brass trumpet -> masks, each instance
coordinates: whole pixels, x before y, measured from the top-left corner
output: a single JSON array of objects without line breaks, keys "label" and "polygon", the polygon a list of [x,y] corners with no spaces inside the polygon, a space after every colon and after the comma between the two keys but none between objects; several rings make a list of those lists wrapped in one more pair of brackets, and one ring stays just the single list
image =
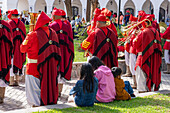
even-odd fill
[{"label": "brass trumpet", "polygon": [[38,13],[30,13],[30,21],[31,19],[30,24],[29,31],[33,31],[35,27],[36,21],[37,21]]},{"label": "brass trumpet", "polygon": [[[149,25],[147,26],[151,26],[152,24],[150,20],[148,19],[144,19],[144,20],[139,22],[131,27],[127,29],[126,29],[121,30],[126,34],[128,34],[130,31],[131,30],[136,27],[137,27],[144,22],[147,21],[149,22]],[[130,36],[124,40],[119,42],[118,45],[119,46],[126,42],[130,40],[131,36]],[[135,31],[138,33],[140,31]],[[129,26],[132,25],[131,23]],[[140,29],[139,28],[139,30],[140,30]]]}]

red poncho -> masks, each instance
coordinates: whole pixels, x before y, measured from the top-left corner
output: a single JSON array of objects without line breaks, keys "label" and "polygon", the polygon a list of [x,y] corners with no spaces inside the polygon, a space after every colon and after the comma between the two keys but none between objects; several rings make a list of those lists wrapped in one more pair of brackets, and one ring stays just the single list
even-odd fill
[{"label": "red poncho", "polygon": [[59,71],[60,71],[61,77],[63,77],[68,80],[72,79],[71,78],[72,65],[74,57],[74,50],[73,37],[70,31],[69,32],[69,27],[65,22],[58,20],[60,21],[54,21],[51,25],[50,23],[49,27],[55,30],[58,36],[61,50],[61,59]]},{"label": "red poncho", "polygon": [[[170,25],[162,35],[162,38],[170,40]],[[163,49],[170,50],[170,42],[168,41],[166,41],[164,45]]]},{"label": "red poncho", "polygon": [[106,27],[107,33],[107,35],[102,29],[98,28],[94,31],[95,33],[95,35],[92,47],[92,53],[95,57],[96,56],[104,62],[104,64],[111,68],[112,67],[116,67],[118,66],[118,62],[117,55],[118,57],[117,41],[118,43],[117,38],[115,34],[111,29]]},{"label": "red poncho", "polygon": [[9,24],[10,24],[12,28],[13,36],[12,34],[14,47],[13,50],[13,72],[16,73],[19,71],[20,74],[22,74],[22,70],[23,64],[26,60],[26,55],[25,53],[21,53],[20,50],[20,46],[24,40],[26,36],[26,30],[25,26],[22,21],[21,22],[18,18],[18,23],[17,23],[13,20],[9,20]]},{"label": "red poncho", "polygon": [[161,65],[162,61],[161,54],[162,56],[161,41],[161,37],[160,39],[158,31],[151,26],[152,27],[146,28],[137,36],[137,37],[134,42],[134,46],[136,47],[137,51],[141,51],[142,53],[142,55],[139,55],[137,59],[136,66],[140,66],[142,70],[146,73],[147,77],[146,76],[147,80],[146,84],[149,90],[151,91],[152,86],[155,84],[155,86],[154,90],[157,91],[161,82]]},{"label": "red poncho", "polygon": [[10,75],[9,74],[9,70],[11,66],[11,62],[12,48],[13,43],[12,42],[11,27],[8,23],[3,20],[0,20],[0,80],[1,78],[4,82],[9,83],[9,79]]},{"label": "red poncho", "polygon": [[59,43],[57,35],[54,30],[50,29],[49,28],[50,32],[49,37],[43,29],[40,28],[35,31],[37,34],[38,42],[39,46],[38,59],[38,64],[37,68],[40,74],[41,88],[41,105],[45,105],[56,104],[57,102],[58,96],[58,92],[57,75],[58,75],[57,71],[60,63],[61,57],[60,49],[59,47]]}]

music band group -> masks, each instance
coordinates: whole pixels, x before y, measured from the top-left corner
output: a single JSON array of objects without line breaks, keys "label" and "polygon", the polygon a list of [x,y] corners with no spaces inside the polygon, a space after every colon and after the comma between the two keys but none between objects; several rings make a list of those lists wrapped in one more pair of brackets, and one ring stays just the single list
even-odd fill
[{"label": "music band group", "polygon": [[[34,30],[26,35],[25,25],[18,19],[18,12],[16,9],[10,10],[8,15],[9,21],[0,20],[0,25],[0,103],[3,103],[5,88],[9,82],[10,86],[18,85],[19,77],[22,73],[23,64],[26,60],[26,52],[27,54],[27,58],[25,82],[26,88],[26,95],[28,103],[32,106],[38,106],[43,105],[56,104],[58,98],[61,94],[64,80],[71,80],[71,75],[72,65],[74,57],[74,48],[72,28],[69,22],[65,19],[66,13],[60,9],[54,8],[52,14],[52,18],[49,18],[43,11],[38,17]],[[125,59],[127,67],[127,72],[125,76],[129,76],[131,71],[134,83],[133,88],[137,88],[139,92],[153,91],[158,91],[161,81],[161,68],[162,58],[161,37],[167,39],[170,37],[169,32],[169,27],[164,34],[159,34],[159,26],[155,20],[154,22],[154,15],[147,14],[143,11],[139,11],[138,18],[131,16],[126,36],[122,39],[118,39],[117,31],[115,25],[109,20],[111,13],[107,8],[100,9],[96,8],[94,12],[94,16],[90,26],[87,29],[88,36],[81,44],[81,48],[86,51],[86,56],[92,55],[97,57],[102,60],[105,65],[110,68],[114,67],[118,67],[118,49],[121,44],[125,43]],[[168,51],[170,49],[168,40],[167,40],[165,49]]]}]

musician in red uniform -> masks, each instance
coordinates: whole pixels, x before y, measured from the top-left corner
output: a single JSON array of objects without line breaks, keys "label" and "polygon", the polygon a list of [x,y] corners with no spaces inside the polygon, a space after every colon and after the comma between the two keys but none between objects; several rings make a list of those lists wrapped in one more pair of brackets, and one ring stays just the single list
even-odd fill
[{"label": "musician in red uniform", "polygon": [[166,74],[170,74],[170,25],[166,30],[161,36],[162,36],[162,38],[166,39],[166,41],[164,45],[163,49],[166,49],[164,51],[164,55],[165,61],[167,65],[167,71],[163,72]]},{"label": "musician in red uniform", "polygon": [[[26,29],[24,23],[19,19],[18,18],[18,13],[17,9],[13,9],[15,10],[10,10],[10,12],[8,16],[10,20],[7,22],[11,25],[12,29],[12,34],[14,35],[12,35],[14,47],[13,50],[13,57],[11,63],[12,61],[12,67],[10,71],[10,84],[11,86],[15,85],[19,85],[19,75],[20,77],[23,73],[22,74],[23,65],[26,60],[26,56],[25,52],[24,54],[20,52],[20,46],[24,39],[25,39],[26,35]],[[14,76],[15,78],[17,80],[14,80]]]},{"label": "musician in red uniform", "polygon": [[12,36],[11,31],[12,33],[11,27],[6,21],[2,20],[1,19],[2,15],[1,12],[1,8],[0,10],[0,104],[4,102],[3,101],[5,93],[5,86],[6,88],[8,83],[9,84],[10,73],[9,72],[11,65],[11,61],[12,47],[13,43],[12,45]]},{"label": "musician in red uniform", "polygon": [[108,27],[114,31],[117,37],[118,37],[117,31],[115,26],[113,22],[112,24],[112,20],[111,22],[110,18],[112,14],[111,11],[110,12],[107,8],[103,8],[101,12],[101,14],[102,14],[107,17],[108,21],[107,22]]},{"label": "musician in red uniform", "polygon": [[[147,26],[149,27],[142,29],[144,30],[140,32],[134,40],[133,42],[135,47],[138,54],[136,65],[136,74],[137,84],[137,88],[140,93],[148,91],[151,91],[154,85],[154,91],[157,91],[161,82],[161,65],[162,61],[161,54],[162,56],[161,41],[158,31],[154,28],[151,26]],[[147,24],[149,24],[148,22]],[[142,24],[144,25],[146,24]],[[144,27],[146,26],[142,26]]]},{"label": "musician in red uniform", "polygon": [[58,95],[58,91],[57,80],[58,70],[61,58],[61,52],[60,52],[58,36],[54,30],[48,27],[48,23],[52,20],[43,12],[42,11],[40,15],[38,18],[34,31],[28,34],[26,38],[20,47],[22,53],[27,53],[28,57],[28,63],[26,69],[26,95],[28,103],[33,106],[47,105],[51,104],[55,104],[57,103]]},{"label": "musician in red uniform", "polygon": [[60,19],[62,18],[61,16],[62,14],[60,10],[56,8],[55,7],[52,13],[52,15],[54,22],[49,25],[49,27],[56,31],[57,35],[58,35],[61,51],[61,59],[60,66],[59,70],[60,74],[58,78],[59,80],[59,95],[61,95],[62,90],[64,81],[66,80],[64,79],[69,80],[71,79],[71,75],[72,65],[74,57],[74,51],[73,36],[70,31],[70,26]]},{"label": "musician in red uniform", "polygon": [[[124,50],[125,55],[125,59],[126,69],[126,74],[123,75],[123,77],[132,77],[132,76],[129,65],[130,63],[129,59],[130,61],[130,51],[129,53],[130,47],[130,41],[129,40],[125,42],[124,46],[125,52]],[[129,33],[128,36],[125,37],[128,38],[130,37],[130,35]]]},{"label": "musician in red uniform", "polygon": [[101,9],[97,8],[96,8],[94,12],[94,17],[92,21],[91,20],[91,25],[88,27],[87,32],[88,36],[91,32],[93,32],[96,27],[96,25],[97,19],[96,21],[97,17],[101,14]]},{"label": "musician in red uniform", "polygon": [[[137,85],[136,81],[135,70],[136,59],[137,55],[136,50],[133,45],[133,41],[135,38],[139,29],[137,28],[139,27],[134,27],[130,32],[131,36],[130,41],[130,45],[129,54],[130,52],[129,59],[129,66],[132,76],[134,83],[132,86],[132,88],[136,89]],[[137,21],[137,17],[134,17],[131,13],[129,20],[130,23],[133,24],[131,23],[136,23]]]},{"label": "musician in red uniform", "polygon": [[103,61],[105,65],[111,68],[112,67],[116,67],[118,66],[117,51],[117,38],[115,33],[114,32],[114,31],[107,27],[106,22],[109,19],[106,19],[106,17],[102,15],[99,15],[97,19],[97,28],[81,43],[81,48],[84,50],[89,50],[92,54],[93,56],[97,56],[99,58]]}]

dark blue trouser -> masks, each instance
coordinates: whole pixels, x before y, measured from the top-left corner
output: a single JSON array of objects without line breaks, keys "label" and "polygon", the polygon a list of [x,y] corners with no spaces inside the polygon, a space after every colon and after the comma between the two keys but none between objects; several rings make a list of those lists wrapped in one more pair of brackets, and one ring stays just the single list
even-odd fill
[{"label": "dark blue trouser", "polygon": [[124,81],[125,87],[124,89],[130,94],[131,94],[135,93],[133,91],[133,89],[130,84],[129,81]]}]

